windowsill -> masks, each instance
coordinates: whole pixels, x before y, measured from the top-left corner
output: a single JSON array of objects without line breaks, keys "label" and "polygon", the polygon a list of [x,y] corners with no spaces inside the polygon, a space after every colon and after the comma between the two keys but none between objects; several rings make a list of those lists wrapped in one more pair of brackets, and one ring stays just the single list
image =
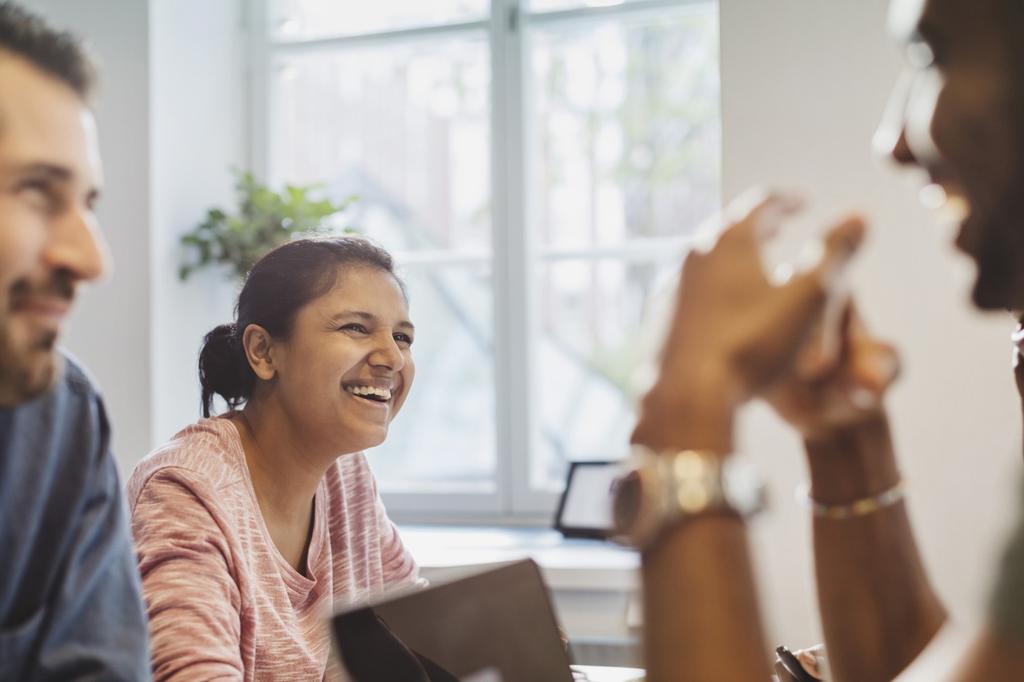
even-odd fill
[{"label": "windowsill", "polygon": [[549,529],[421,525],[405,524],[400,527],[403,540],[419,564],[424,577],[434,580],[470,573],[474,566],[530,558],[537,562],[550,588],[554,591],[630,592],[638,588],[639,555],[634,551],[597,540],[564,538],[559,532]]}]

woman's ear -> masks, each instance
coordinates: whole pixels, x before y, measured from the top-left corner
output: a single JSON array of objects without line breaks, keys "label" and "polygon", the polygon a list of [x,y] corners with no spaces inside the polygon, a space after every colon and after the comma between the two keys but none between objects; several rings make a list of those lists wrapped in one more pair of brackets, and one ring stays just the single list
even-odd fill
[{"label": "woman's ear", "polygon": [[243,332],[242,342],[248,363],[258,378],[265,381],[271,380],[276,375],[276,369],[273,360],[273,337],[262,327],[255,324],[249,324]]}]

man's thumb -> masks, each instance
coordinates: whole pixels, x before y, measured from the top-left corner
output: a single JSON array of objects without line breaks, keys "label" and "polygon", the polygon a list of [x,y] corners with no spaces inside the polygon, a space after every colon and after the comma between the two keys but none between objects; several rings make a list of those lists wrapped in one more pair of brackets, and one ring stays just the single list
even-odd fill
[{"label": "man's thumb", "polygon": [[[864,241],[867,226],[861,217],[851,216],[832,228],[826,235],[824,241],[824,251],[821,259],[816,266],[796,276],[785,286],[790,296],[803,299],[808,303],[828,298],[835,292],[848,265]],[[797,304],[796,308],[804,307]]]}]

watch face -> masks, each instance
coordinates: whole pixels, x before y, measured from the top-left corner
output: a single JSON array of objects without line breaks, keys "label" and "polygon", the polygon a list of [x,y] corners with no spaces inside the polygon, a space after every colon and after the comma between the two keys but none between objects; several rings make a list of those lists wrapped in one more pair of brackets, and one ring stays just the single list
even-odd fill
[{"label": "watch face", "polygon": [[725,464],[724,481],[728,484],[724,486],[723,493],[727,503],[742,515],[747,516],[763,508],[765,501],[765,489],[759,478],[745,462],[732,461]]},{"label": "watch face", "polygon": [[629,533],[639,514],[642,495],[640,474],[636,471],[631,471],[616,480],[613,486],[613,520],[616,531],[620,533]]}]

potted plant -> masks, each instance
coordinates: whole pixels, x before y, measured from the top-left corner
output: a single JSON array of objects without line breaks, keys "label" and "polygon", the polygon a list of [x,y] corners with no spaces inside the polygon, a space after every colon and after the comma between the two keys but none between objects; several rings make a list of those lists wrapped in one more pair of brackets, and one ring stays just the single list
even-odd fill
[{"label": "potted plant", "polygon": [[[337,204],[322,196],[321,185],[286,185],[279,193],[256,181],[251,172],[236,172],[237,213],[230,214],[219,208],[211,208],[202,222],[180,239],[184,252],[178,275],[183,281],[196,271],[213,266],[223,266],[231,279],[242,279],[257,260],[270,250],[298,236],[318,235],[337,230],[336,221],[330,220],[347,209],[357,198],[349,197]],[[351,227],[344,227],[343,232],[356,232]]]}]

